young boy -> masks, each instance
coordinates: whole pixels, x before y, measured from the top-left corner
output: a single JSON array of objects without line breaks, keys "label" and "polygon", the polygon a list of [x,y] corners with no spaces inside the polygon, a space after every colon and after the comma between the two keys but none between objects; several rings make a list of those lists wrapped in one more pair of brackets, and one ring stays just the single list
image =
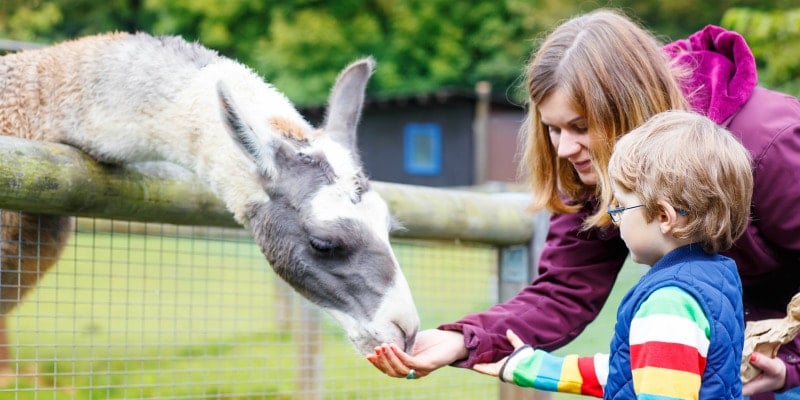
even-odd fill
[{"label": "young boy", "polygon": [[607,398],[684,399],[741,399],[742,384],[739,376],[744,330],[741,284],[734,261],[717,253],[729,248],[743,232],[748,221],[752,187],[752,175],[749,154],[740,143],[723,128],[703,116],[683,111],[669,111],[657,115],[619,140],[610,159],[609,170],[614,197],[608,213],[613,223],[617,225],[633,260],[652,267],[623,299],[617,313],[617,321],[609,355],[558,357],[526,345],[510,330],[508,336],[516,351],[496,364],[475,364],[474,370],[526,387]]}]

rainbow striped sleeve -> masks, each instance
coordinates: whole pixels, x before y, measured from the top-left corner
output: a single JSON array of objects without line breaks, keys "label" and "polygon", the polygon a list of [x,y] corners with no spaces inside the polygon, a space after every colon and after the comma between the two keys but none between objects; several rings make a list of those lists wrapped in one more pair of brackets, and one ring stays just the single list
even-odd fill
[{"label": "rainbow striped sleeve", "polygon": [[640,306],[632,320],[630,334],[630,353],[634,388],[640,399],[696,399],[701,385],[701,378],[705,369],[706,358],[710,341],[710,325],[704,312],[694,297],[682,289],[675,287],[664,287],[653,292]]},{"label": "rainbow striped sleeve", "polygon": [[519,386],[535,388],[540,390],[561,392],[599,397],[603,397],[603,390],[608,374],[608,354],[598,354],[592,357],[580,357],[576,355],[569,355],[565,357],[555,356],[542,350],[535,350],[529,346],[525,346],[512,354],[504,365],[500,377],[507,382],[512,382]]}]

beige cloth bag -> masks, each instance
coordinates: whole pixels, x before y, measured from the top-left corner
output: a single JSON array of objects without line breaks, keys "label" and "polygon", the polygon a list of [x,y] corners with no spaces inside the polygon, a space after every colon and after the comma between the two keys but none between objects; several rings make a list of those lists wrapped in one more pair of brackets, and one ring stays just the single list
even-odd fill
[{"label": "beige cloth bag", "polygon": [[781,319],[770,319],[746,322],[745,338],[740,370],[742,380],[745,384],[760,374],[761,370],[749,363],[750,357],[754,351],[772,358],[776,356],[780,346],[793,340],[800,330],[800,292],[791,299],[787,307],[787,316]]}]

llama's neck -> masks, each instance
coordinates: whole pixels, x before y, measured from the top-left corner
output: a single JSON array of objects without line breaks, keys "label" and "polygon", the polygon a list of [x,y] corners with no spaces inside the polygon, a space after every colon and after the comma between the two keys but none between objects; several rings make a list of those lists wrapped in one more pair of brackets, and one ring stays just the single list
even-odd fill
[{"label": "llama's neck", "polygon": [[269,201],[269,197],[264,190],[264,178],[257,175],[254,163],[234,141],[222,121],[220,103],[215,87],[219,80],[224,81],[248,122],[253,125],[258,133],[266,135],[278,134],[267,128],[267,121],[274,117],[291,119],[308,131],[310,127],[283,94],[266,84],[257,76],[241,65],[228,61],[207,67],[183,92],[179,107],[187,111],[186,119],[194,126],[183,134],[196,137],[184,137],[183,143],[189,143],[184,160],[178,161],[191,169],[208,184],[211,190],[223,200],[238,222],[247,225],[246,212],[253,203]]},{"label": "llama's neck", "polygon": [[[236,221],[248,227],[249,222],[245,215],[252,204],[269,201],[269,197],[264,190],[263,182],[256,173],[254,165],[242,155],[240,150],[231,143],[225,143],[216,137],[206,136],[199,140],[203,147],[196,155],[191,167],[197,176],[207,184],[210,190],[218,196],[233,214]],[[221,137],[230,140],[231,138]]]},{"label": "llama's neck", "polygon": [[[112,163],[164,160],[179,164],[195,172],[226,205],[240,223],[246,224],[246,211],[251,203],[269,201],[252,162],[234,142],[222,122],[220,101],[216,90],[218,81],[224,82],[248,123],[261,135],[276,134],[265,125],[272,117],[280,117],[307,132],[311,129],[286,98],[246,67],[230,59],[207,57],[208,64],[178,61],[169,67],[159,64],[165,57],[143,57],[145,61],[129,58],[141,56],[139,49],[153,44],[141,37],[110,35],[89,38],[34,52],[26,52],[0,59],[0,85],[7,89],[0,98],[0,133],[69,144],[85,151],[97,160]],[[146,68],[130,68],[135,62],[142,62]],[[98,67],[91,69],[79,67],[92,64]],[[160,46],[148,51],[163,52]]]}]

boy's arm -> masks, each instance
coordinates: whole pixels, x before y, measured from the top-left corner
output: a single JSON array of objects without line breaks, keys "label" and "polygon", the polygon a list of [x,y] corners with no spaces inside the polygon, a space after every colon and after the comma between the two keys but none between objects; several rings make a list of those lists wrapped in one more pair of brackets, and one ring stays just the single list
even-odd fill
[{"label": "boy's arm", "polygon": [[[630,343],[631,367],[635,390],[638,398],[651,398],[661,396],[677,399],[694,399],[699,392],[709,344],[710,329],[707,317],[698,303],[690,294],[676,287],[667,287],[655,291],[639,307],[631,324]],[[507,360],[500,371],[500,379],[520,386],[552,391],[601,397],[608,377],[608,355],[599,354],[589,357],[571,355],[561,357],[527,346],[518,348]]]},{"label": "boy's arm", "polygon": [[630,350],[632,375],[637,396],[661,396],[678,399],[690,399],[697,398],[706,364],[706,358],[710,341],[710,328],[708,320],[703,310],[693,296],[677,287],[665,287],[655,291],[642,303],[636,312],[630,328]]},{"label": "boy's arm", "polygon": [[608,355],[600,354],[590,357],[582,357],[575,355],[569,355],[565,357],[555,356],[543,350],[535,350],[528,345],[515,350],[503,366],[499,376],[501,380],[524,387],[529,387],[541,390],[585,395],[602,398],[608,372]]}]

